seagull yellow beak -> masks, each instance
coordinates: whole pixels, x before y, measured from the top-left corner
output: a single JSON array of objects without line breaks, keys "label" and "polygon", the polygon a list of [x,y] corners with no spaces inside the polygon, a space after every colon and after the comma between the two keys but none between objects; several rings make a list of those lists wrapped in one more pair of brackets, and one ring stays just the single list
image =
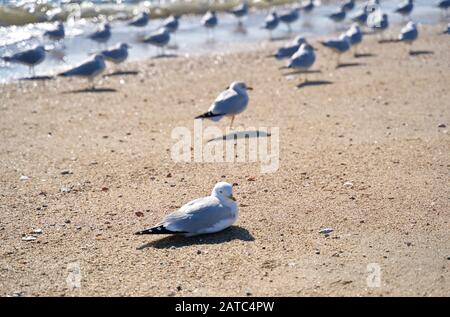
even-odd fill
[{"label": "seagull yellow beak", "polygon": [[231,194],[228,198],[234,201],[236,201],[236,198],[232,195]]}]

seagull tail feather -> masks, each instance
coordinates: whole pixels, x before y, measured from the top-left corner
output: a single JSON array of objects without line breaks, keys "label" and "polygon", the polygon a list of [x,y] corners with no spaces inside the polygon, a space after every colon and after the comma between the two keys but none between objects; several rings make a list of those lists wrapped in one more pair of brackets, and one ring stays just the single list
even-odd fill
[{"label": "seagull tail feather", "polygon": [[136,235],[153,234],[170,234],[183,233],[169,230],[162,225],[158,225],[160,226],[155,226],[135,233]]},{"label": "seagull tail feather", "polygon": [[197,119],[210,118],[222,116],[225,114],[215,114],[210,111],[208,112],[207,112],[203,114],[196,117],[194,118]]}]

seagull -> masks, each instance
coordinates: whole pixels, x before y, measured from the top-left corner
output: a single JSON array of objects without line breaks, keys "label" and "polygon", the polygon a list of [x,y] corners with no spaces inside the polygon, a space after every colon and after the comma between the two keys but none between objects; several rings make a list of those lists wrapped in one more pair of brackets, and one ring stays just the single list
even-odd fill
[{"label": "seagull", "polygon": [[339,10],[329,15],[328,17],[336,23],[343,21],[346,17],[346,11],[344,11],[341,7]]},{"label": "seagull", "polygon": [[241,25],[242,25],[242,21],[241,19],[248,14],[248,4],[245,2],[241,4],[236,6],[229,11],[232,14],[238,19],[238,24]]},{"label": "seagull", "polygon": [[48,30],[44,33],[44,37],[45,36],[52,40],[57,41],[64,39],[65,35],[65,31],[64,26],[62,22],[58,22],[56,26],[57,27],[50,30]]},{"label": "seagull", "polygon": [[323,45],[329,48],[336,53],[337,53],[337,66],[335,67],[338,67],[340,63],[340,55],[348,51],[351,47],[350,41],[349,37],[345,34],[342,34],[339,38],[335,39],[333,39],[323,42],[320,43]]},{"label": "seagull", "polygon": [[145,27],[148,23],[150,19],[150,17],[148,13],[147,12],[143,12],[138,16],[137,16],[131,20],[128,24],[128,25],[138,27]]},{"label": "seagull", "polygon": [[342,11],[348,12],[354,9],[355,5],[355,1],[353,0],[348,0],[347,2],[343,3],[341,7]]},{"label": "seagull", "polygon": [[446,30],[443,31],[443,34],[450,34],[450,22],[447,26]]},{"label": "seagull", "polygon": [[171,15],[163,21],[163,27],[167,29],[170,33],[174,33],[178,30],[179,24],[179,16]]},{"label": "seagull", "polygon": [[97,31],[93,33],[88,36],[90,39],[95,41],[98,43],[105,43],[110,39],[111,35],[111,28],[109,24],[110,23],[105,23],[100,30]]},{"label": "seagull", "polygon": [[144,38],[142,42],[153,45],[159,48],[161,48],[161,52],[160,56],[164,56],[164,50],[165,46],[169,43],[170,39],[170,31],[166,28],[164,27]]},{"label": "seagull", "polygon": [[87,78],[92,85],[91,89],[96,89],[93,83],[93,79],[104,71],[106,67],[105,61],[103,55],[97,54],[91,59],[65,72],[58,74],[58,76],[67,77],[72,77],[74,76],[79,77],[83,77]]},{"label": "seagull", "polygon": [[406,26],[402,28],[398,38],[400,42],[404,42],[410,45],[418,38],[418,30],[416,25],[414,22],[410,21],[411,22],[408,22]]},{"label": "seagull", "polygon": [[238,217],[238,206],[232,192],[232,185],[225,182],[219,182],[214,187],[210,196],[205,197],[194,200],[186,204],[179,209],[169,214],[158,224],[150,228],[137,232],[136,235],[153,234],[181,234],[188,237],[204,234],[216,233],[229,227],[235,223]]},{"label": "seagull", "polygon": [[125,61],[128,57],[128,49],[132,47],[125,43],[119,43],[116,47],[106,50],[102,51],[100,55],[103,55],[105,59],[115,64],[119,64]]},{"label": "seagull", "polygon": [[206,28],[207,28],[209,36],[211,36],[210,30],[212,30],[217,26],[218,22],[218,20],[215,11],[209,11],[202,17],[201,21],[202,25]]},{"label": "seagull", "polygon": [[299,19],[300,15],[300,8],[296,6],[292,9],[279,15],[279,21],[286,24],[288,28],[288,33],[292,32],[291,24],[295,22]]},{"label": "seagull", "polygon": [[194,119],[202,119],[206,118],[214,121],[218,121],[225,116],[231,116],[231,120],[230,127],[231,128],[234,121],[235,116],[240,113],[244,111],[247,107],[249,99],[247,92],[247,90],[252,90],[253,88],[247,86],[244,82],[240,81],[235,81],[224,91],[217,97],[206,113],[198,116]]},{"label": "seagull", "polygon": [[363,34],[358,24],[356,23],[350,27],[346,33],[346,34],[349,38],[352,48],[354,48],[354,56],[356,57],[358,56],[357,51],[357,46],[361,43],[363,38]]},{"label": "seagull", "polygon": [[368,6],[364,4],[363,8],[362,8],[354,14],[351,18],[352,21],[361,24],[359,25],[364,25],[367,23],[368,11]]},{"label": "seagull", "polygon": [[302,3],[300,9],[306,13],[311,13],[313,10],[315,6],[314,1],[312,0],[307,0]]},{"label": "seagull", "polygon": [[[300,47],[296,53],[292,55],[288,64],[287,67],[290,68],[298,69],[302,71],[306,71],[313,65],[316,59],[314,48],[306,42],[300,45]],[[305,81],[303,82],[307,82],[307,73],[305,72]]]},{"label": "seagull", "polygon": [[410,16],[411,12],[413,11],[414,5],[413,0],[405,0],[403,3],[399,4],[395,11],[395,12],[400,14],[404,17],[406,17]]},{"label": "seagull", "polygon": [[389,23],[388,16],[385,12],[384,14],[380,9],[378,9],[368,15],[367,22],[367,26],[372,29],[376,32],[378,32],[381,34],[389,27]]},{"label": "seagull", "polygon": [[261,27],[269,31],[270,35],[270,39],[272,39],[272,32],[279,24],[279,20],[278,16],[276,12],[272,12],[265,18],[264,25]]},{"label": "seagull", "polygon": [[39,64],[43,62],[46,56],[46,51],[43,45],[36,46],[38,47],[17,53],[11,56],[6,56],[2,58],[5,62],[17,63],[25,65],[29,67],[29,71],[31,76],[35,76],[35,72],[34,67]]},{"label": "seagull", "polygon": [[442,0],[438,3],[437,7],[443,10],[448,10],[450,7],[450,0]]},{"label": "seagull", "polygon": [[297,36],[292,43],[278,49],[276,53],[274,55],[275,58],[279,60],[290,57],[299,50],[300,46],[307,41],[305,39],[303,36]]}]

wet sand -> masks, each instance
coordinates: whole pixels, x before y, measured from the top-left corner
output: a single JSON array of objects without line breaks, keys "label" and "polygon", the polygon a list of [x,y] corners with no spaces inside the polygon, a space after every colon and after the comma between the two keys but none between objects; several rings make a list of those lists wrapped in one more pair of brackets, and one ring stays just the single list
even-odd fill
[{"label": "wet sand", "polygon": [[[437,34],[441,27],[422,27],[420,38],[412,48],[420,54],[408,57],[405,46],[396,43],[378,44],[375,36],[368,37],[360,50],[374,55],[356,59],[348,54],[340,60],[348,66],[335,69],[333,56],[314,39],[311,43],[319,49],[315,72],[309,74],[310,85],[298,88],[301,78],[279,68],[284,64],[267,57],[280,42],[257,45],[250,51],[192,57],[149,59],[138,75],[106,77],[98,84],[99,92],[75,92],[86,88],[86,81],[65,79],[16,83],[0,86],[0,238],[3,242],[0,254],[0,295],[43,296],[129,295],[150,296],[308,296],[312,295],[403,296],[448,296],[450,292],[450,103],[450,44],[448,36]],[[247,111],[236,118],[236,127],[280,127],[280,168],[274,173],[260,174],[260,163],[174,163],[170,156],[172,128],[179,127],[193,128],[193,117],[205,111],[218,93],[236,79],[241,79],[253,86]],[[215,183],[221,179],[235,184],[235,194],[240,205],[240,215],[236,226],[217,234],[195,238],[155,236],[134,236],[134,232],[156,223],[167,213],[195,198],[209,194]],[[74,262],[79,264],[82,287],[71,289],[66,282]],[[381,287],[368,287],[367,280],[373,267],[380,267]],[[35,241],[23,241],[21,237],[38,228],[43,229]],[[127,63],[120,70],[136,71],[139,64]],[[227,127],[228,121],[217,123],[205,122],[205,126]],[[334,229],[329,236],[319,233],[322,228]]]}]

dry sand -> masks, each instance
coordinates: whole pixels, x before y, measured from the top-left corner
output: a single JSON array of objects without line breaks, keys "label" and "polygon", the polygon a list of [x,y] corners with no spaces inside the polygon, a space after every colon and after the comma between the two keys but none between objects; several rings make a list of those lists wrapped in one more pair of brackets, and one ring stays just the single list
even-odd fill
[{"label": "dry sand", "polygon": [[[408,56],[402,44],[378,44],[374,36],[368,37],[362,49],[377,56],[355,59],[347,54],[341,61],[362,64],[335,69],[332,54],[312,41],[319,48],[316,69],[323,72],[310,74],[308,79],[328,81],[332,84],[297,88],[300,79],[279,68],[283,64],[266,57],[279,43],[264,43],[249,51],[187,58],[183,57],[149,60],[139,75],[104,78],[98,87],[117,89],[114,93],[69,93],[86,85],[83,80],[60,79],[44,82],[25,82],[0,86],[0,240],[0,295],[44,296],[127,295],[216,296],[381,295],[450,296],[450,43],[448,35],[437,35],[439,27],[425,27],[413,49],[434,53]],[[205,111],[218,93],[235,79],[243,79],[254,87],[248,110],[237,118],[236,125],[248,127],[280,127],[280,169],[274,174],[260,174],[260,163],[175,163],[170,159],[171,132],[174,127],[183,126],[193,129],[193,117]],[[240,216],[235,226],[218,234],[196,238],[132,235],[136,231],[158,222],[165,214],[193,199],[208,194],[219,179],[235,183],[235,194],[240,204]],[[66,282],[70,263],[78,263],[81,271],[81,288],[70,289]],[[369,263],[377,263],[381,270],[381,287],[372,288],[367,285]],[[37,228],[44,230],[35,241],[22,241],[22,236]],[[327,237],[318,231],[329,226],[335,230]],[[205,125],[225,128],[229,122],[225,121]],[[134,71],[138,64],[129,63],[122,68]]]}]

